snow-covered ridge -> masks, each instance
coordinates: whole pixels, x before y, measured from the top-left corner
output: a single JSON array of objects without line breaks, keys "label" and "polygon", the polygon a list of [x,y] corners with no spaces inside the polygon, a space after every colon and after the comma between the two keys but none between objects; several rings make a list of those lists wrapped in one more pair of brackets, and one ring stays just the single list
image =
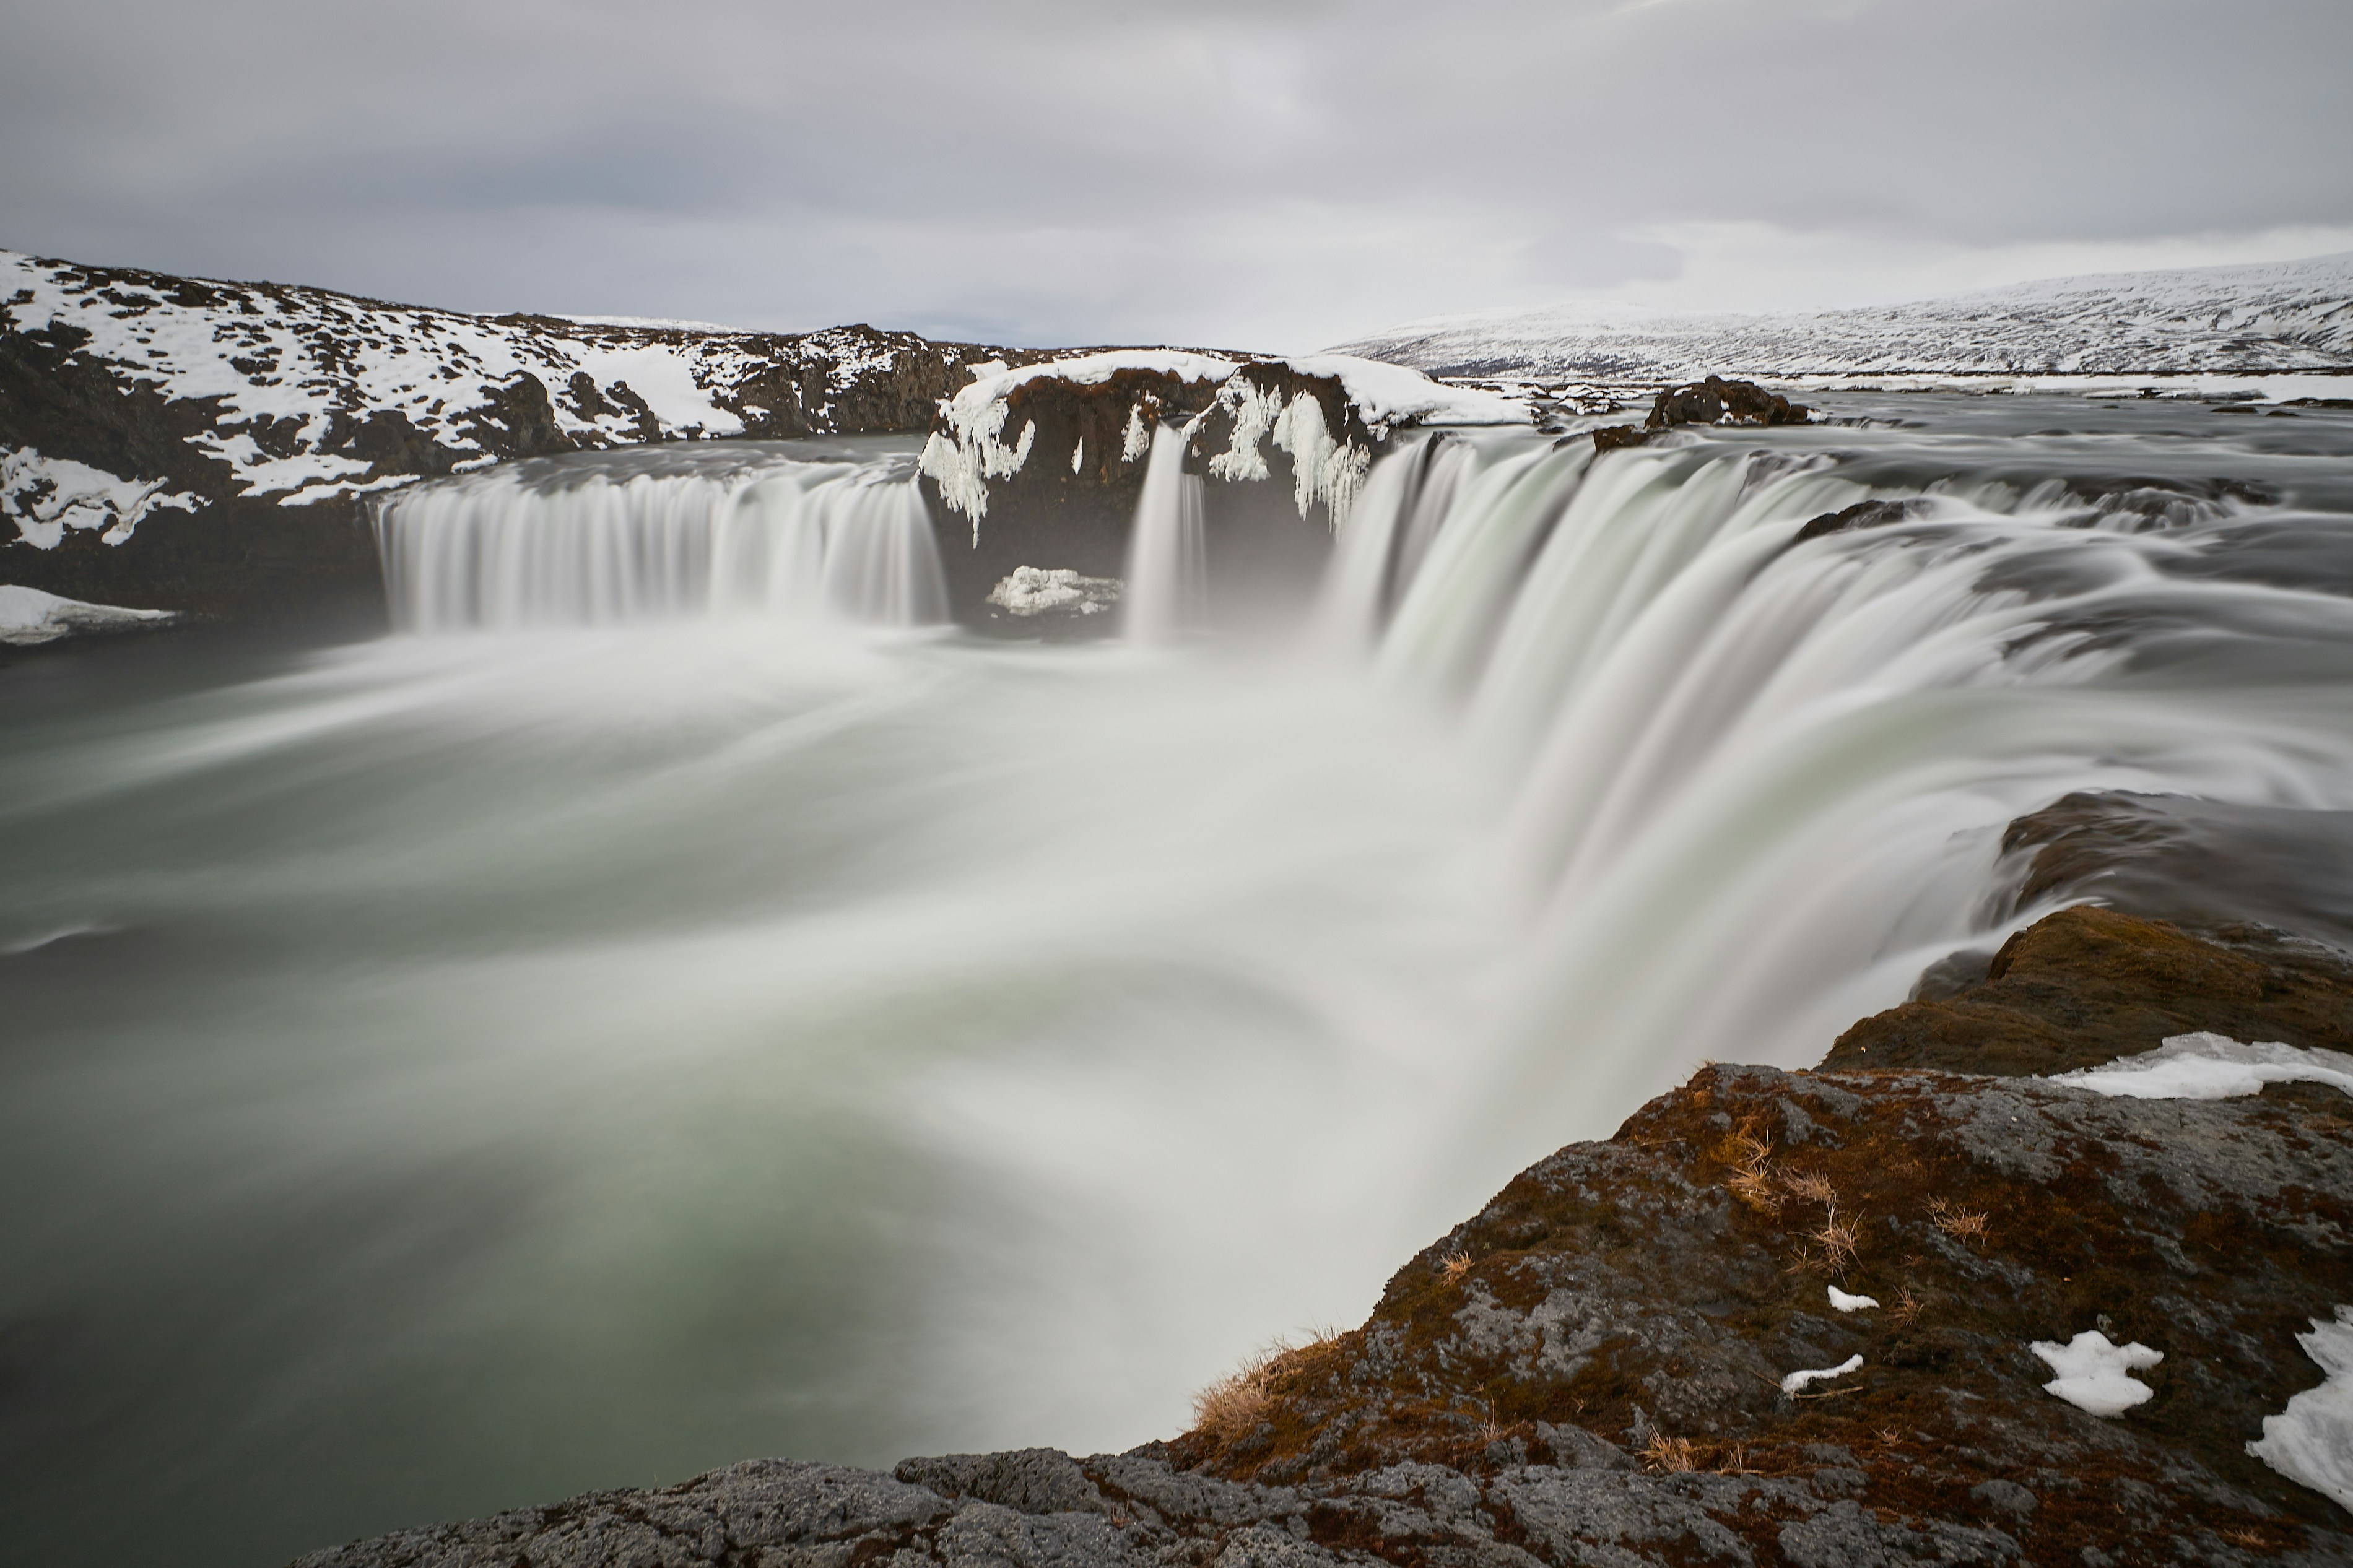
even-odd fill
[{"label": "snow-covered ridge", "polygon": [[2135,374],[2353,370],[2353,252],[2291,262],[2071,277],[1890,306],[1767,315],[1693,314],[1586,307],[1436,318],[1375,333],[1335,351],[1416,367],[1434,374],[1666,381],[1713,374],[1746,376],[1869,374]]},{"label": "snow-covered ridge", "polygon": [[[832,431],[839,405],[908,355],[935,355],[959,377],[966,352],[905,334],[844,327],[794,336],[529,316],[490,317],[365,300],[317,289],[201,280],[68,264],[0,250],[0,330],[63,358],[55,368],[97,367],[111,374],[119,388],[145,387],[169,403],[203,405],[207,417],[185,443],[229,470],[229,494],[304,503],[398,485],[418,470],[387,454],[440,447],[436,469],[486,464],[526,446],[583,447],[704,437]],[[0,445],[23,449],[22,435],[0,428]]]}]

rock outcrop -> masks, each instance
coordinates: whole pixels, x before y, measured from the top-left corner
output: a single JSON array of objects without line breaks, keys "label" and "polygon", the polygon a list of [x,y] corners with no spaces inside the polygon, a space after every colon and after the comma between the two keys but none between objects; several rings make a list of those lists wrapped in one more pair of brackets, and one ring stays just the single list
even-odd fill
[{"label": "rock outcrop", "polygon": [[1709,375],[1701,381],[1666,389],[1660,393],[1644,425],[1653,430],[1694,424],[1773,426],[1808,423],[1810,410],[1752,383]]},{"label": "rock outcrop", "polygon": [[[2353,1300],[2353,1099],[2306,1084],[2221,1100],[2121,1099],[2020,1074],[2144,1049],[2179,1026],[2242,1028],[2306,1047],[2337,1047],[2353,1036],[2353,970],[2272,932],[2270,958],[2121,913],[2077,909],[2047,918],[2010,943],[1987,979],[1856,1026],[1818,1072],[1713,1066],[1636,1113],[1611,1141],[1570,1146],[1535,1166],[1396,1273],[1364,1326],[1253,1365],[1204,1397],[1199,1426],[1170,1442],[1076,1461],[1052,1450],[908,1460],[892,1475],[760,1460],[661,1490],[606,1493],[316,1553],[303,1568],[819,1563],[1566,1564],[2332,1563],[2353,1560],[2353,1516],[2247,1452],[2291,1398],[2322,1381],[2296,1336]],[[2146,1401],[2110,1419],[2052,1394],[2046,1352],[2084,1334],[2162,1353],[2137,1371]]]}]

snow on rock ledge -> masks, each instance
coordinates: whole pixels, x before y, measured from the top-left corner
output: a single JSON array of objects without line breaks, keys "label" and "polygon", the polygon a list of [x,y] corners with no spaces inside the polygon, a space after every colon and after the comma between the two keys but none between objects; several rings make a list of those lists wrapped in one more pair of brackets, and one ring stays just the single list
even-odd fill
[{"label": "snow on rock ledge", "polygon": [[133,609],[83,603],[23,586],[0,584],[0,645],[22,647],[44,644],[79,633],[114,631],[164,625],[177,618],[174,612]]},{"label": "snow on rock ledge", "polygon": [[107,544],[119,544],[131,536],[140,520],[156,507],[193,511],[200,502],[191,492],[163,493],[168,481],[126,479],[71,459],[45,458],[37,448],[0,450],[0,519],[15,523],[18,540],[37,550],[56,549],[69,529],[95,531]]}]

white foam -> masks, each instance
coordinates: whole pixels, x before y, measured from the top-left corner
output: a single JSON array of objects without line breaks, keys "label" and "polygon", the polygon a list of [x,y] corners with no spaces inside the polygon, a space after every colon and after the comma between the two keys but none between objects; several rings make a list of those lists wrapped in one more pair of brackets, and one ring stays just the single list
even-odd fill
[{"label": "white foam", "polygon": [[2242,1043],[2219,1034],[2201,1032],[2167,1037],[2158,1049],[2051,1078],[2050,1081],[2105,1095],[2149,1099],[2216,1100],[2258,1094],[2265,1083],[2300,1081],[2321,1082],[2353,1095],[2353,1056],[2333,1051],[2298,1047],[2277,1042]]},{"label": "white foam", "polygon": [[2281,1414],[2263,1418],[2262,1438],[2246,1444],[2246,1451],[2291,1480],[2323,1493],[2345,1508],[2353,1510],[2353,1307],[2339,1305],[2335,1323],[2312,1319],[2312,1332],[2296,1336],[2303,1349],[2327,1374],[2322,1385],[2293,1395]]},{"label": "white foam", "polygon": [[2030,1348],[2059,1375],[2043,1385],[2045,1391],[2095,1415],[2111,1418],[2154,1397],[2152,1389],[2128,1374],[2132,1372],[2153,1367],[2164,1361],[2164,1353],[2137,1342],[2117,1346],[2099,1331],[2085,1331],[2063,1346],[2049,1342],[2034,1342]]}]

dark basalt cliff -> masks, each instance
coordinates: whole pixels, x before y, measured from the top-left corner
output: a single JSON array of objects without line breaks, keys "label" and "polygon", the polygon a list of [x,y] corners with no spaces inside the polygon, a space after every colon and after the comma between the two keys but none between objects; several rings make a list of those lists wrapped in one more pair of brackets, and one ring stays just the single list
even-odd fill
[{"label": "dark basalt cliff", "polygon": [[307,616],[346,605],[380,616],[380,581],[363,499],[396,485],[504,459],[659,440],[924,431],[976,363],[1042,357],[855,326],[790,335],[647,325],[603,325],[526,314],[491,318],[360,300],[320,289],[210,281],[0,255],[0,580],[95,602],[247,618]]},{"label": "dark basalt cliff", "polygon": [[1213,598],[1229,605],[1303,593],[1330,552],[1335,503],[1342,511],[1392,430],[1373,425],[1339,376],[1301,370],[1288,362],[1163,351],[1129,351],[1078,357],[979,380],[946,405],[923,457],[923,485],[960,620],[1021,636],[1054,628],[989,605],[989,593],[1018,568],[1066,569],[1094,578],[1122,577],[1156,429],[1166,426],[1184,432],[1183,471],[1200,485]]},{"label": "dark basalt cliff", "polygon": [[[1200,1426],[1173,1441],[1076,1461],[1052,1450],[908,1460],[891,1476],[790,1461],[753,1461],[665,1489],[606,1493],[316,1553],[305,1568],[821,1563],[1534,1564],[2338,1563],[2353,1560],[2353,1518],[2247,1455],[2264,1418],[2322,1380],[2295,1335],[2353,1298],[2353,1099],[2306,1084],[2224,1101],[2109,1098],[2018,1074],[2104,1061],[2182,1029],[2234,1027],[2306,1047],[2341,1047],[2353,1030],[2353,964],[2316,944],[2247,929],[2223,942],[2118,911],[2076,909],[2046,918],[2007,945],[1989,975],[1857,1025],[1818,1072],[1713,1066],[1641,1110],[1608,1142],[1572,1145],[1537,1164],[1396,1273],[1364,1326],[1254,1365],[1204,1397]],[[2052,1373],[2029,1346],[2093,1330],[2163,1351],[2146,1405],[2105,1420],[2043,1392]],[[1852,1372],[1788,1394],[1784,1376],[1854,1358]],[[1834,1310],[1831,1286],[1875,1297],[1875,1310]]]}]

